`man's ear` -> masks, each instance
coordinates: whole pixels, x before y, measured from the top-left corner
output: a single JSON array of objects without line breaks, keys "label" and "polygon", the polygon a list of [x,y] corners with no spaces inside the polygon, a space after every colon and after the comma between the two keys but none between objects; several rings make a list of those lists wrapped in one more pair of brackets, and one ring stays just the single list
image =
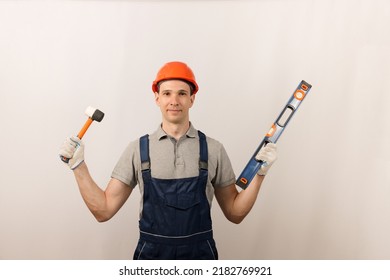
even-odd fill
[{"label": "man's ear", "polygon": [[155,98],[155,102],[158,106],[159,104],[159,93],[158,92],[154,92]]},{"label": "man's ear", "polygon": [[192,108],[193,103],[194,105],[195,99],[195,94],[193,94],[190,96],[191,106]]}]

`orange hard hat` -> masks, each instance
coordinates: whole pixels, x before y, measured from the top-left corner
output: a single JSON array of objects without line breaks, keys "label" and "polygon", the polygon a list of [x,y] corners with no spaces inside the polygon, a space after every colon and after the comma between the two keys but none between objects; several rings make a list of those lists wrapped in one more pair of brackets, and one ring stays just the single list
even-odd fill
[{"label": "orange hard hat", "polygon": [[175,62],[168,62],[159,70],[155,79],[153,82],[152,87],[153,92],[158,92],[158,83],[165,80],[169,80],[176,79],[185,81],[193,85],[192,90],[192,94],[196,94],[199,88],[198,88],[193,71],[183,62],[173,61]]}]

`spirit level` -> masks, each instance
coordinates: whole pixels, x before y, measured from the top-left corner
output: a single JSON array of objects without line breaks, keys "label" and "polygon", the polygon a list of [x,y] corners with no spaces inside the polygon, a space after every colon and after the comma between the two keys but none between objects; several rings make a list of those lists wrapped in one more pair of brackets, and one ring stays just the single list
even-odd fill
[{"label": "spirit level", "polygon": [[310,90],[312,86],[306,82],[302,80],[284,108],[260,144],[237,180],[236,184],[245,190],[252,180],[255,175],[264,163],[261,161],[257,161],[255,157],[263,146],[264,146],[268,143],[276,143],[279,138],[294,114],[307,94]]}]

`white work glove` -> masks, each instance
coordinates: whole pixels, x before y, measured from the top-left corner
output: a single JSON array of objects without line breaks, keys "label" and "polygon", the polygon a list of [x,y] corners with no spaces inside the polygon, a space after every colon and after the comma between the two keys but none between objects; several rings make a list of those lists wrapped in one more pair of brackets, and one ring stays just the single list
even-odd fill
[{"label": "white work glove", "polygon": [[69,161],[65,163],[73,170],[79,166],[84,160],[84,143],[77,137],[73,136],[67,138],[62,145],[60,149],[59,154],[61,158],[64,157],[68,159],[69,159]]},{"label": "white work glove", "polygon": [[268,171],[277,158],[277,147],[275,143],[268,143],[267,145],[263,146],[255,157],[257,161],[262,161],[263,163],[257,174],[262,176],[266,175]]}]

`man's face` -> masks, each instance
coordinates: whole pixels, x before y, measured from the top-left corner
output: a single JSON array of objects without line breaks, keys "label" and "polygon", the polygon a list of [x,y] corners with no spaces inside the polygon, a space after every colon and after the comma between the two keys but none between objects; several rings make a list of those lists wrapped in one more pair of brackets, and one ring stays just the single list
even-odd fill
[{"label": "man's face", "polygon": [[160,108],[164,120],[176,124],[180,124],[184,123],[189,122],[189,110],[192,106],[196,95],[190,95],[190,86],[185,82],[178,80],[168,80],[163,82],[159,86],[159,92],[155,94],[155,99],[156,103]]}]

